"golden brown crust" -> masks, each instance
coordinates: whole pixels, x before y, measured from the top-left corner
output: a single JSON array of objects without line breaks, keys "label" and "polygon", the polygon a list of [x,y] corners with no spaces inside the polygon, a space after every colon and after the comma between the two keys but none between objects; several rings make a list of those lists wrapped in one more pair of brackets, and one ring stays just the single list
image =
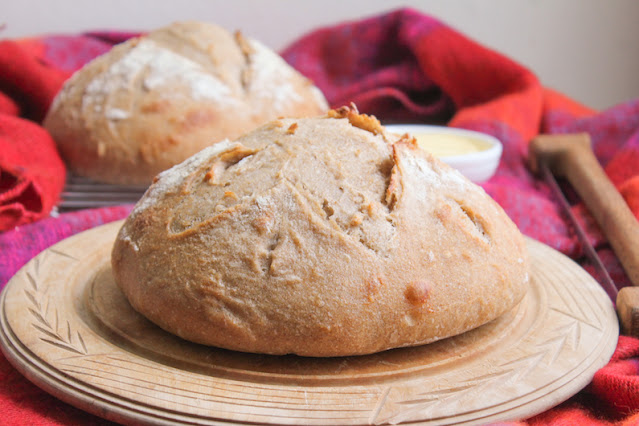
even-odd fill
[{"label": "golden brown crust", "polygon": [[377,118],[374,115],[360,114],[355,104],[351,104],[351,106],[344,106],[334,109],[328,110],[328,117],[333,118],[346,118],[352,125],[361,129],[366,130],[374,134],[379,134],[383,133],[383,127]]},{"label": "golden brown crust", "polygon": [[[129,216],[118,236],[112,254],[113,275],[134,308],[165,329],[191,341],[242,351],[275,354],[294,353],[307,356],[335,356],[371,353],[395,347],[422,344],[454,335],[491,321],[516,305],[526,291],[528,261],[523,237],[501,208],[481,189],[407,140],[354,126],[369,120],[350,113],[341,118],[330,112],[328,116],[302,119],[281,119],[279,124],[271,122],[232,142],[225,142],[209,148],[161,175]],[[214,183],[206,174],[215,169]]]},{"label": "golden brown crust", "polygon": [[328,108],[325,99],[319,90],[275,53],[258,42],[245,37],[239,32],[232,34],[216,26],[199,22],[179,22],[121,44],[88,64],[70,78],[57,96],[44,122],[45,126],[57,142],[62,155],[72,171],[102,181],[117,183],[149,183],[156,174],[184,160],[203,148],[226,138],[234,138],[278,116],[310,116],[324,113]]}]

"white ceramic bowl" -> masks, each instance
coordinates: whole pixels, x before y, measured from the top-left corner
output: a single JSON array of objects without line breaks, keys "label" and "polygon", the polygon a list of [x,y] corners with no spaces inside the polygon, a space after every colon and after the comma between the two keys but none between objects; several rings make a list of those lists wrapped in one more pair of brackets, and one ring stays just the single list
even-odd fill
[{"label": "white ceramic bowl", "polygon": [[[500,160],[503,148],[501,142],[494,137],[480,132],[441,126],[414,124],[385,125],[388,131],[398,134],[408,133],[416,137],[420,146],[424,149],[431,152],[441,160],[460,171],[467,178],[476,183],[481,183],[492,177],[496,170]],[[429,144],[434,142],[438,145],[429,148]]]}]

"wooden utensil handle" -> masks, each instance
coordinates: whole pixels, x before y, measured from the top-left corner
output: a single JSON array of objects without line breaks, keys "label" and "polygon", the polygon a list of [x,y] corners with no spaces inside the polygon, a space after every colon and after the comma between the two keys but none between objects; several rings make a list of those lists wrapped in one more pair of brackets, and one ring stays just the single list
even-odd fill
[{"label": "wooden utensil handle", "polygon": [[[550,135],[541,135],[534,139],[529,146],[529,160],[531,169],[536,172],[542,162],[546,163],[555,176],[565,177],[572,185],[599,225],[623,266],[633,286],[639,286],[639,223],[616,188],[608,178],[592,151],[589,134]],[[623,332],[639,338],[639,287],[622,288],[616,299],[617,310]]]},{"label": "wooden utensil handle", "polygon": [[539,162],[544,161],[555,175],[564,177],[570,182],[597,222],[617,255],[633,285],[639,285],[639,223],[630,210],[623,198],[607,176],[592,151],[589,135],[585,133],[578,134],[554,135],[541,135],[534,139],[530,145],[531,168],[536,172]]}]

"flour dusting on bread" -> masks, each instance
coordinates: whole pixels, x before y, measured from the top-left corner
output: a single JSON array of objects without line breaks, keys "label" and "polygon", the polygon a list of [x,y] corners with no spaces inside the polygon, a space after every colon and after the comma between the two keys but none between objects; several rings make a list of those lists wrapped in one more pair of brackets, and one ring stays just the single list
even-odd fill
[{"label": "flour dusting on bread", "polygon": [[233,146],[232,142],[228,140],[223,140],[214,145],[210,146],[195,154],[183,162],[159,174],[147,191],[145,195],[135,207],[132,213],[134,215],[149,207],[165,196],[167,192],[176,191],[184,182],[188,176],[209,159],[222,152],[229,149]]},{"label": "flour dusting on bread", "polygon": [[[142,39],[137,43],[123,56],[103,73],[96,75],[86,88],[83,100],[83,106],[91,105],[100,107],[106,97],[114,91],[129,90],[141,79],[144,89],[151,91],[170,87],[175,84],[176,80],[184,83],[189,90],[186,94],[196,99],[204,99],[219,102],[234,102],[230,88],[213,74],[194,61],[182,55],[175,53],[151,40]],[[175,96],[176,92],[167,89],[163,96]]]},{"label": "flour dusting on bread", "polygon": [[302,101],[298,88],[292,84],[291,78],[294,71],[285,66],[285,61],[278,55],[256,40],[251,40],[250,43],[254,51],[250,54],[252,77],[249,88],[257,98],[261,98],[272,102],[273,109],[279,113],[288,105]]}]

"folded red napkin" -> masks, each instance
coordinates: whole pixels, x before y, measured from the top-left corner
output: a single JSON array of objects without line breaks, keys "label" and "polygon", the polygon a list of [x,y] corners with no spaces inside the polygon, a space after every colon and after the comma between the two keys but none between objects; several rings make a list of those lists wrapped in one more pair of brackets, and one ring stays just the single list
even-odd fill
[{"label": "folded red napkin", "polygon": [[57,152],[54,142],[47,132],[34,123],[17,115],[38,120],[43,118],[48,106],[68,74],[60,69],[51,69],[40,63],[34,55],[13,41],[0,41],[0,231],[38,219],[48,214],[57,202],[65,180],[65,168]]},{"label": "folded red napkin", "polygon": [[[536,134],[588,131],[593,139],[595,153],[637,217],[639,212],[639,100],[625,103],[603,112],[596,112],[542,86],[533,73],[505,57],[476,43],[437,20],[410,9],[403,9],[376,17],[317,30],[294,43],[282,53],[287,61],[317,83],[334,107],[356,101],[360,111],[374,114],[384,122],[399,121],[442,123],[490,133],[504,142],[504,154],[495,177],[483,186],[504,208],[524,233],[580,260],[583,251],[546,185],[526,169],[527,142]],[[599,371],[586,389],[564,403],[531,419],[508,423],[514,425],[613,424],[624,425],[639,424],[639,340],[621,336],[612,361]],[[40,221],[0,235],[0,286],[36,253],[63,238],[90,227],[126,216],[128,207],[78,212]],[[0,357],[0,404],[8,424],[96,424],[96,419],[46,395],[28,382]],[[18,43],[55,77],[55,70],[70,71],[131,34],[110,33],[65,37],[32,39]],[[589,235],[617,283],[627,286],[628,280],[592,219],[581,204],[574,204],[574,212],[587,226]],[[0,87],[9,103],[0,96],[0,108],[7,108],[10,114],[44,112],[40,106],[49,102],[51,98],[33,99],[23,107],[6,92],[0,68]]]}]

